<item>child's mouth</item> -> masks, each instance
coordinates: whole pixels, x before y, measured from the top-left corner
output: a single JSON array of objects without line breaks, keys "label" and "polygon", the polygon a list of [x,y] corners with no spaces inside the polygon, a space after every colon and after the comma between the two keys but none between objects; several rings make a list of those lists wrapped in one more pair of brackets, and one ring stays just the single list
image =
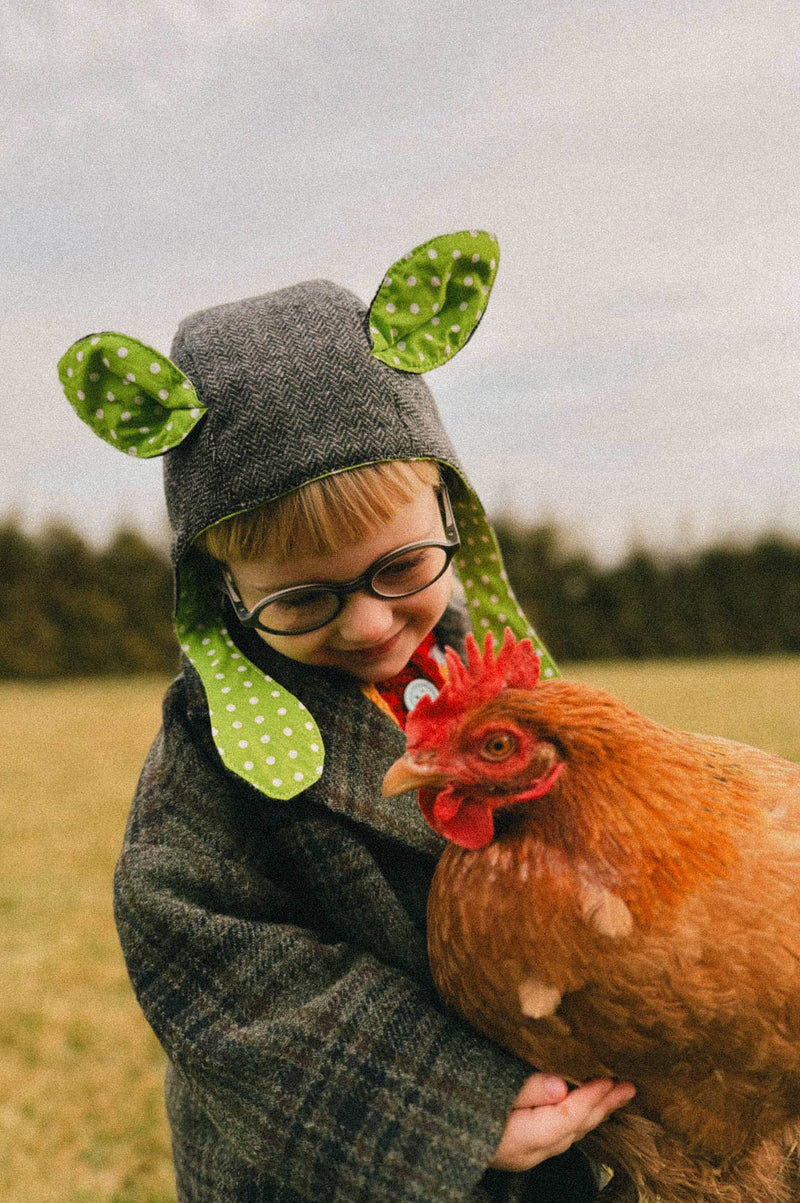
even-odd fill
[{"label": "child's mouth", "polygon": [[345,654],[351,657],[361,658],[368,660],[379,659],[394,650],[402,633],[402,628],[392,636],[378,644],[362,648],[352,649]]}]

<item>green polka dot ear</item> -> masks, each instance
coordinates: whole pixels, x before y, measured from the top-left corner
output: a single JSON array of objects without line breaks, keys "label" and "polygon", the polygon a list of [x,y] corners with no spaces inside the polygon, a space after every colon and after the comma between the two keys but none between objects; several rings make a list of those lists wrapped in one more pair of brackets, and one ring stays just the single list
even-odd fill
[{"label": "green polka dot ear", "polygon": [[424,373],[448,361],[472,336],[483,315],[499,264],[499,248],[496,239],[486,232],[474,230],[440,236],[416,248],[390,268],[370,307],[369,323],[374,355],[392,368],[412,373]]},{"label": "green polka dot ear", "polygon": [[131,337],[109,332],[87,335],[72,345],[58,363],[59,375],[65,394],[80,418],[110,445],[129,455],[147,458],[161,455],[182,441],[206,413],[187,377],[165,356]]}]

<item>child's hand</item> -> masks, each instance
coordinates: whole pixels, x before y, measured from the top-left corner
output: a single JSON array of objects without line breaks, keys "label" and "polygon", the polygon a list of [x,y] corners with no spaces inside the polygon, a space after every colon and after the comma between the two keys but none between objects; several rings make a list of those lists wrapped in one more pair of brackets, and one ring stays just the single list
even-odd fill
[{"label": "child's hand", "polygon": [[562,1079],[548,1075],[536,1073],[527,1078],[515,1100],[494,1158],[490,1164],[491,1168],[514,1171],[524,1171],[555,1155],[562,1153],[608,1117],[612,1112],[632,1099],[636,1090],[630,1083],[615,1083],[608,1079],[598,1079],[572,1091]]}]

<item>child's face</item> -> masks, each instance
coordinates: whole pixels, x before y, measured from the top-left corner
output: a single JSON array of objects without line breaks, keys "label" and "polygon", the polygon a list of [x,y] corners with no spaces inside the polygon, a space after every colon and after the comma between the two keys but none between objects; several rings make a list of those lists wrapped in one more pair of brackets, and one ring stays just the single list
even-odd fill
[{"label": "child's face", "polygon": [[[452,581],[450,568],[441,578],[420,592],[406,598],[377,598],[362,590],[349,596],[340,614],[321,629],[302,635],[277,635],[258,629],[259,636],[270,646],[291,659],[314,666],[342,669],[363,682],[382,681],[401,671],[423,638],[440,619],[449,601]],[[402,507],[391,521],[376,528],[373,535],[355,544],[345,545],[328,556],[300,555],[279,563],[266,556],[256,561],[230,561],[229,566],[245,607],[252,608],[266,595],[287,587],[313,583],[342,583],[359,577],[376,560],[403,545],[424,540],[442,540],[443,526],[435,489],[424,486],[412,502]]]}]

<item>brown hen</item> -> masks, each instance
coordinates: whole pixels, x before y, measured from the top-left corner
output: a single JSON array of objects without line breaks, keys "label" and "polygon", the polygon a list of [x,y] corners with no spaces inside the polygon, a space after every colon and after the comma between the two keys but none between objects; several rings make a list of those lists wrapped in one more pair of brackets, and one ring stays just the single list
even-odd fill
[{"label": "brown hen", "polygon": [[407,721],[408,752],[386,774],[387,795],[419,787],[421,808],[429,824],[450,841],[437,868],[428,906],[429,950],[434,980],[445,1003],[489,1036],[535,1066],[576,1083],[609,1076],[634,1082],[637,1098],[584,1141],[587,1152],[616,1171],[609,1198],[657,1198],[667,1203],[785,1203],[800,1199],[796,1146],[800,1132],[800,765],[733,742],[675,731],[648,720],[602,692],[561,679],[538,682],[539,662],[528,640],[516,644],[509,631],[495,660],[489,637],[482,657],[474,641],[468,647],[468,668],[448,650],[449,681],[435,702],[424,697]]}]

